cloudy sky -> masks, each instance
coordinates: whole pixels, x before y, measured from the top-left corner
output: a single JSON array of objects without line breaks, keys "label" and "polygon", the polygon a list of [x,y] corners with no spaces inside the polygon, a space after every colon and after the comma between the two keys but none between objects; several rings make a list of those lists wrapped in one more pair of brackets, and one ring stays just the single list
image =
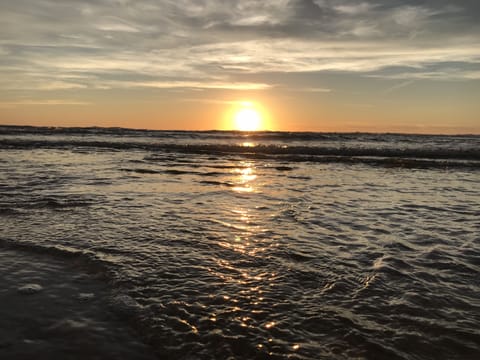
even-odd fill
[{"label": "cloudy sky", "polygon": [[480,133],[480,0],[415,0],[363,1],[339,0],[280,0],[246,1],[212,0],[14,0],[0,0],[0,124],[18,124],[72,126],[116,126],[163,129],[223,129],[231,127],[229,122],[233,109],[240,101],[252,101],[263,115],[266,128],[277,130],[348,131],[386,131],[452,133]]}]

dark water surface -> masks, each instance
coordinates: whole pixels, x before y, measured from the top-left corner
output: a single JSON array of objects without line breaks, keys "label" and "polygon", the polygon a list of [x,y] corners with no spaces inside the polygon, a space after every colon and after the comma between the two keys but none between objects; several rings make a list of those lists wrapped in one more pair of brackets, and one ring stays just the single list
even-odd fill
[{"label": "dark water surface", "polygon": [[[74,357],[68,338],[51,331],[61,324],[77,334],[80,326],[86,344],[107,344],[97,348],[100,358],[149,358],[149,351],[165,359],[480,359],[480,136],[429,136],[425,135],[197,132],[166,132],[117,129],[62,129],[0,126],[0,260],[0,297],[16,312],[25,301],[25,316],[0,321],[0,335],[17,320],[20,330],[0,340],[0,359],[32,355],[42,360],[64,351]],[[43,286],[39,293],[23,294],[18,288],[29,283]],[[115,330],[121,325],[132,330],[122,338]],[[84,273],[87,280],[80,287],[75,280]],[[54,311],[54,303],[62,303],[65,310]],[[151,346],[150,351],[138,343],[138,339]]]}]

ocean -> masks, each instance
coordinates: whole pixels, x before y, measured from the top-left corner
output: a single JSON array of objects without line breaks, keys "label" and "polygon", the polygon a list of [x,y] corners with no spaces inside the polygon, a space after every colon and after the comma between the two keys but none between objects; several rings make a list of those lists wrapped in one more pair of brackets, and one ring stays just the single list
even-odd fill
[{"label": "ocean", "polygon": [[0,126],[0,358],[5,359],[156,359],[480,359],[480,136],[335,133],[147,131],[116,128],[59,128]]}]

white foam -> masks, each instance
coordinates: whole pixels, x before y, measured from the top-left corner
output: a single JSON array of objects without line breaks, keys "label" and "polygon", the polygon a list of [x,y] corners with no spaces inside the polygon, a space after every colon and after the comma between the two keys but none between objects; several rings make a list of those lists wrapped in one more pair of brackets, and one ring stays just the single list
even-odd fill
[{"label": "white foam", "polygon": [[22,294],[34,294],[39,292],[43,290],[43,288],[40,284],[30,283],[31,284],[26,284],[18,288],[17,291]]},{"label": "white foam", "polygon": [[95,294],[91,293],[81,293],[78,295],[78,299],[82,301],[88,301],[92,300],[95,296]]}]

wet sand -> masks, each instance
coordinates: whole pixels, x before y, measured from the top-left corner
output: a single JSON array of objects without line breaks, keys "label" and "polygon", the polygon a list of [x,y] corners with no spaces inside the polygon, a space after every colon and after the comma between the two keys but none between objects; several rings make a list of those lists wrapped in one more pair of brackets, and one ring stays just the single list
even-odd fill
[{"label": "wet sand", "polygon": [[[4,360],[16,359],[155,359],[152,350],[140,341],[134,332],[122,318],[122,305],[125,309],[125,296],[113,295],[111,289],[101,275],[87,272],[76,264],[74,259],[57,259],[44,254],[38,254],[9,249],[0,249],[0,358]],[[115,310],[115,303],[120,307]]]}]

